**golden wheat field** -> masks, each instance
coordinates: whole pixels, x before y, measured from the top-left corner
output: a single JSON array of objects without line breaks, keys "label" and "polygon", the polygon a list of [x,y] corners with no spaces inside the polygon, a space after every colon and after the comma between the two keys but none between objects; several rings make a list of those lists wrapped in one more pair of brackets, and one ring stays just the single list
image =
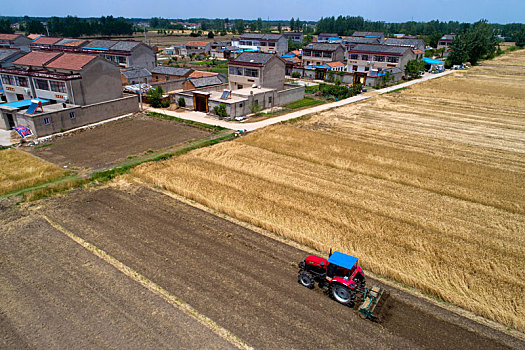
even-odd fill
[{"label": "golden wheat field", "polygon": [[374,98],[368,101],[327,111],[296,123],[269,127],[230,142],[199,150],[161,163],[145,164],[133,170],[133,175],[235,217],[323,251],[331,247],[359,257],[363,266],[372,271],[519,330],[525,331],[525,51],[519,51],[484,63],[478,67],[414,86],[407,90]]},{"label": "golden wheat field", "polygon": [[57,166],[39,159],[27,153],[13,149],[0,150],[0,194],[38,185],[58,178],[64,176],[64,171]]}]

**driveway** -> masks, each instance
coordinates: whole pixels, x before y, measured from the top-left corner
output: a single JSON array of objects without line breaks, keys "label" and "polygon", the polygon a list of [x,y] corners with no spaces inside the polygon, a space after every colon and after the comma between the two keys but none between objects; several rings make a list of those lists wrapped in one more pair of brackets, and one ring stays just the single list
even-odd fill
[{"label": "driveway", "polygon": [[426,73],[422,78],[393,86],[377,90],[369,94],[364,94],[352,97],[339,101],[316,106],[279,116],[256,122],[230,122],[217,119],[202,112],[197,112],[191,111],[180,113],[162,109],[148,108],[147,111],[157,112],[210,125],[219,126],[233,130],[241,130],[252,131],[267,126],[298,118],[309,114],[322,112],[323,111],[361,101],[402,88],[433,79],[439,78],[452,73],[455,71],[446,71],[446,72],[435,74]]}]

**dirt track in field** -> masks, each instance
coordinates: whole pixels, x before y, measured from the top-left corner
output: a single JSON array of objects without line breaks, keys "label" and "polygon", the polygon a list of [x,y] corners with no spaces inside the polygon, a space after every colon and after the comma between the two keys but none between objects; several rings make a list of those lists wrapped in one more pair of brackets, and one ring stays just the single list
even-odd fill
[{"label": "dirt track in field", "polygon": [[392,295],[387,305],[385,321],[381,325],[361,320],[355,312],[336,303],[317,289],[313,291],[299,286],[296,281],[296,263],[304,258],[307,253],[145,188],[125,185],[122,189],[110,188],[92,191],[75,191],[64,197],[47,200],[39,211],[77,235],[101,249],[191,305],[196,309],[256,348],[343,348],[388,349],[392,348],[467,349],[503,349],[524,347],[525,343],[388,286]]},{"label": "dirt track in field", "polygon": [[140,154],[170,147],[194,139],[201,138],[211,135],[208,131],[176,122],[149,117],[141,114],[137,114],[132,117],[112,122],[90,129],[55,139],[49,142],[50,146],[38,148],[33,147],[28,150],[35,155],[53,163],[70,167],[90,167],[96,169],[103,168],[115,162],[126,160],[127,156]]},{"label": "dirt track in field", "polygon": [[0,235],[0,349],[83,349],[88,348],[97,349],[106,348],[119,349],[196,348],[200,346],[207,348],[234,348],[230,344],[192,318],[137,283],[75,243],[50,225],[37,214],[0,207],[0,224],[2,228]]}]

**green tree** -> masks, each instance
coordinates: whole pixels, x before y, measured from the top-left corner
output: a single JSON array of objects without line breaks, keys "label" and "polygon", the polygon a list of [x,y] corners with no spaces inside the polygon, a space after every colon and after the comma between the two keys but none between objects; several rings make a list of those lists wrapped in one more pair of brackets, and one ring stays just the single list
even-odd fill
[{"label": "green tree", "polygon": [[515,38],[516,46],[520,47],[524,47],[525,45],[525,27],[520,30],[522,31],[517,32],[514,36]]},{"label": "green tree", "polygon": [[278,32],[281,33],[282,33],[282,26],[280,22],[278,24]]},{"label": "green tree", "polygon": [[3,33],[10,34],[14,33],[14,29],[10,27],[10,21],[6,19],[2,19],[1,21],[0,19],[0,33]]},{"label": "green tree", "polygon": [[213,31],[209,31],[207,36],[208,36],[209,39],[213,39],[215,35]]},{"label": "green tree", "polygon": [[290,21],[290,30],[293,31],[295,30],[295,21],[293,17],[292,17]]},{"label": "green tree", "polygon": [[259,17],[258,19],[257,17],[256,28],[258,31],[262,31],[263,29],[263,23],[262,18]]},{"label": "green tree", "polygon": [[214,106],[213,110],[215,114],[222,118],[228,117],[226,109],[226,105],[222,103],[217,106]]},{"label": "green tree", "polygon": [[26,22],[26,25],[25,30],[26,34],[45,34],[45,28],[41,21],[31,20],[28,22]]},{"label": "green tree", "polygon": [[424,70],[425,68],[425,64],[422,60],[418,60],[417,59],[413,60],[409,60],[405,66],[405,73],[411,78],[419,78]]},{"label": "green tree", "polygon": [[157,108],[162,107],[163,90],[161,86],[158,86],[156,89],[154,88],[149,89],[147,93],[148,99],[149,102],[152,107]]}]

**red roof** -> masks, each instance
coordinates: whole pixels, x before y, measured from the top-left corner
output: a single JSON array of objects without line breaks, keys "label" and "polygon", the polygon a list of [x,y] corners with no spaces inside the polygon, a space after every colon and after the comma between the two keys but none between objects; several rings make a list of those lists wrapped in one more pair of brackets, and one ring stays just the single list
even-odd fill
[{"label": "red roof", "polygon": [[14,61],[13,64],[18,65],[34,66],[43,67],[44,65],[60,55],[60,52],[52,52],[36,51],[32,51]]},{"label": "red roof", "polygon": [[59,41],[63,39],[62,38],[50,37],[45,37],[43,36],[33,41],[33,45],[34,44],[52,45]]},{"label": "red roof", "polygon": [[334,61],[336,62],[331,62],[325,63],[329,66],[333,68],[334,67],[340,67],[344,66],[344,64],[338,61]]},{"label": "red roof", "polygon": [[195,71],[188,77],[193,78],[195,78],[206,77],[218,75],[218,73],[205,71]]},{"label": "red roof", "polygon": [[20,36],[20,34],[0,34],[0,40],[13,40]]},{"label": "red roof", "polygon": [[416,54],[424,54],[424,51],[417,49],[416,49],[412,51]]},{"label": "red roof", "polygon": [[27,36],[28,38],[33,40],[38,38],[42,36],[39,34],[30,34]]},{"label": "red roof", "polygon": [[289,53],[291,54],[298,55],[302,55],[302,52],[298,50],[294,50]]},{"label": "red roof", "polygon": [[205,47],[208,43],[209,42],[195,41],[191,41],[187,43],[186,46],[194,46]]},{"label": "red roof", "polygon": [[82,69],[83,67],[94,59],[98,57],[98,55],[81,54],[65,53],[48,64],[46,64],[46,68],[53,68],[62,69],[73,70],[77,71]]}]

